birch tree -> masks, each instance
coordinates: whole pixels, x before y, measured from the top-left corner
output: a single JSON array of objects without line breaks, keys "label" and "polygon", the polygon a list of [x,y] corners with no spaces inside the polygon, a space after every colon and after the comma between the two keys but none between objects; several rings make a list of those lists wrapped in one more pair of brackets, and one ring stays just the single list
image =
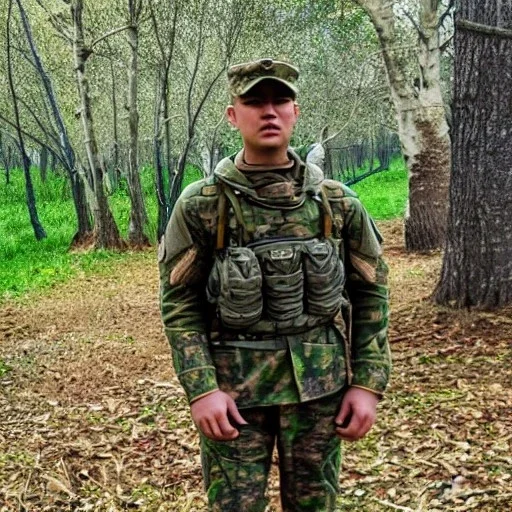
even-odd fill
[{"label": "birch tree", "polygon": [[37,240],[41,240],[47,236],[38,216],[36,201],[30,170],[30,162],[25,145],[24,136],[21,127],[20,115],[13,73],[12,43],[11,33],[13,21],[12,13],[13,9],[13,0],[8,0],[8,7],[6,29],[6,45],[7,63],[8,81],[14,114],[17,137],[17,145],[21,155],[25,180],[26,202],[32,227]]},{"label": "birch tree", "polygon": [[440,29],[447,12],[440,0],[420,0],[417,19],[406,9],[401,16],[408,16],[416,29],[418,37],[418,49],[417,75],[413,81],[407,70],[409,63],[405,57],[398,27],[397,3],[389,0],[354,0],[369,14],[378,36],[398,123],[398,130],[402,148],[409,174],[409,196],[405,222],[405,245],[409,251],[423,251],[442,247],[445,239],[448,204],[448,187],[451,164],[451,143],[442,94],[440,78]]}]

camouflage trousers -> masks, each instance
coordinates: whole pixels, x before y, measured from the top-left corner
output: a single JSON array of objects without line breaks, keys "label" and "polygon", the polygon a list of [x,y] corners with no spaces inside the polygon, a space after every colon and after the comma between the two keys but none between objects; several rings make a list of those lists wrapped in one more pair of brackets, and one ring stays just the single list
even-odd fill
[{"label": "camouflage trousers", "polygon": [[259,407],[240,410],[249,425],[239,426],[240,435],[237,439],[225,442],[214,441],[202,436],[201,441],[201,452],[203,472],[210,512],[264,512],[268,502],[266,495],[267,482],[275,444],[278,450],[281,500],[283,512],[333,512],[335,508],[341,460],[340,439],[335,435],[334,418],[339,409],[342,393],[338,393],[322,399],[300,404]]}]

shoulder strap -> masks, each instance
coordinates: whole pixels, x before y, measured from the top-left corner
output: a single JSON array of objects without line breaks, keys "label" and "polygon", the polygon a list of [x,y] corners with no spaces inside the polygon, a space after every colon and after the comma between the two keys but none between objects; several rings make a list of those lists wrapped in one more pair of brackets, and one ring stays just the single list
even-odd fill
[{"label": "shoulder strap", "polygon": [[[218,203],[218,212],[217,231],[216,248],[219,250],[225,248],[225,227],[227,223],[228,201],[234,211],[237,222],[241,229],[244,243],[250,242],[250,236],[243,218],[243,215],[239,200],[233,190],[225,182],[217,182],[216,185],[219,196]],[[334,216],[331,206],[330,201],[338,199],[346,195],[344,186],[340,183],[333,180],[323,180],[319,187],[319,191],[322,207],[322,225],[323,235],[327,238],[331,236]]]},{"label": "shoulder strap", "polygon": [[327,192],[326,193],[326,188],[322,182],[320,189],[320,193],[323,209],[323,233],[324,237],[328,238],[332,235],[333,215]]},{"label": "shoulder strap", "polygon": [[233,209],[238,225],[242,232],[241,234],[244,244],[247,244],[250,240],[248,229],[244,221],[242,209],[239,201],[235,193],[230,186],[223,182],[218,182],[219,191],[218,210],[217,235],[216,248],[219,250],[225,248],[225,228],[227,221],[228,205],[228,201]]}]

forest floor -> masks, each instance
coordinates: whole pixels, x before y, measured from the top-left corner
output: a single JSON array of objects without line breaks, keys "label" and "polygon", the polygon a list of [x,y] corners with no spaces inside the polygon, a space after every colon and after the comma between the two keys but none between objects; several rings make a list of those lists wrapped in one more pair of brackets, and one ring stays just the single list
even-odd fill
[{"label": "forest floor", "polygon": [[[189,416],[187,404],[172,369],[170,352],[165,340],[158,310],[158,281],[153,250],[117,262],[107,275],[81,276],[44,294],[28,295],[21,300],[0,304],[0,511],[119,511],[123,510],[195,512],[205,511],[197,436]],[[441,254],[410,255],[404,251],[400,223],[382,222],[387,260],[391,268],[392,310],[390,337],[394,358],[394,371],[389,391],[379,405],[379,421],[367,439],[345,446],[338,511],[453,511],[504,512],[512,510],[512,309],[493,312],[457,311],[434,306],[429,297],[440,270]],[[280,511],[275,466],[270,484],[271,511]]]}]

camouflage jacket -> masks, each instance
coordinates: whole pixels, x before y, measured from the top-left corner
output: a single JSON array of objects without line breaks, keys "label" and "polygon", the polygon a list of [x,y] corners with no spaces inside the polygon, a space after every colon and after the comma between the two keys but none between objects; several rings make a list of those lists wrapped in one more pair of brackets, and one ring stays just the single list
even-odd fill
[{"label": "camouflage jacket", "polygon": [[[388,311],[387,268],[381,256],[380,235],[355,193],[338,182],[324,179],[321,170],[312,164],[305,165],[294,155],[302,177],[300,194],[290,199],[260,197],[244,173],[239,171],[230,157],[222,160],[214,171],[214,176],[189,185],[179,197],[159,248],[161,312],[166,334],[172,348],[173,364],[190,402],[216,389],[222,389],[233,397],[239,407],[291,403],[315,399],[332,393],[347,385],[358,386],[382,395],[388,382],[391,364],[387,335]],[[322,326],[305,326],[297,332],[282,334],[271,330],[226,332],[217,325],[215,310],[206,299],[206,284],[215,258],[221,187],[237,193],[237,207],[228,209],[226,227],[229,244],[243,243],[244,235],[255,241],[281,237],[308,238],[321,236],[327,210],[328,222],[332,224],[330,237],[338,247],[345,266],[346,280],[345,289],[350,305]],[[240,223],[244,225],[244,233],[240,233]]]}]

